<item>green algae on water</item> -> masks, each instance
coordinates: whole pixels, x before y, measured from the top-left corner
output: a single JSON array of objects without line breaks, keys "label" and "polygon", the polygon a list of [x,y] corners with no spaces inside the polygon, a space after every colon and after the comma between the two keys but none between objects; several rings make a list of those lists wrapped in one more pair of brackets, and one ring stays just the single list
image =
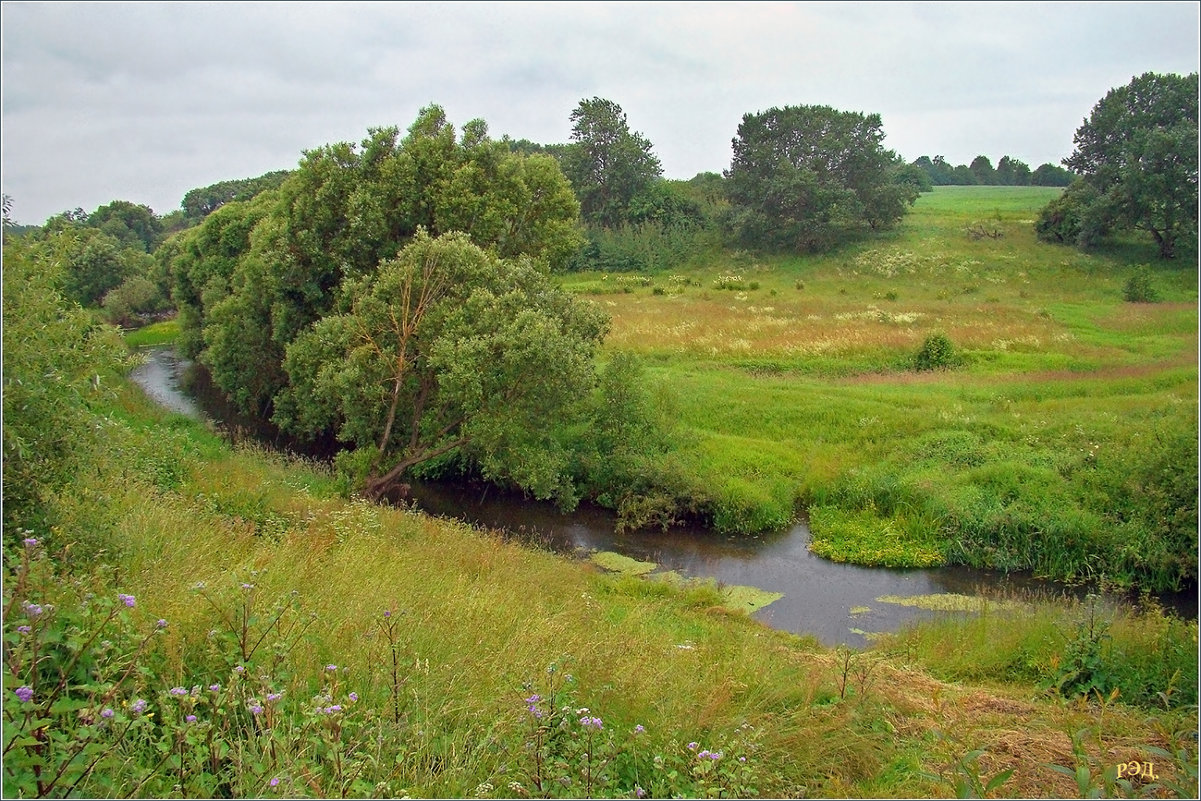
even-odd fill
[{"label": "green algae on water", "polygon": [[644,575],[650,573],[658,567],[657,563],[640,561],[614,552],[604,551],[594,552],[590,557],[591,561],[604,569],[626,575]]},{"label": "green algae on water", "polygon": [[876,602],[885,603],[936,611],[979,612],[990,609],[1021,610],[1026,606],[1020,602],[989,599],[977,596],[970,596],[954,593],[937,593],[923,595],[905,596],[887,595],[876,598]]}]

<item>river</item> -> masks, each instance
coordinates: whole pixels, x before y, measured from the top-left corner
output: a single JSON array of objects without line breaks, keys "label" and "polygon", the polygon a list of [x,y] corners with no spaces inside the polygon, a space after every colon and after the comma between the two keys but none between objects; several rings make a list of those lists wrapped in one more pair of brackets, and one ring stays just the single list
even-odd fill
[{"label": "river", "polygon": [[[531,501],[493,488],[464,484],[413,484],[411,499],[422,511],[504,531],[526,542],[577,558],[605,550],[658,565],[658,571],[674,571],[686,577],[715,580],[722,585],[747,585],[783,595],[752,615],[771,627],[814,636],[827,645],[864,646],[871,633],[895,631],[907,622],[941,613],[895,603],[896,598],[948,593],[1006,599],[1071,596],[1083,597],[1090,588],[1072,587],[1019,574],[1009,574],[959,567],[924,569],[871,568],[834,563],[809,552],[809,529],[803,520],[781,533],[751,537],[720,535],[704,529],[679,528],[667,531],[616,533],[615,516],[607,510],[585,504],[569,515],[560,514],[553,505]],[[180,387],[185,368],[170,348],[149,349],[147,361],[130,375],[154,401],[177,412],[203,420],[210,405],[189,396]],[[1160,602],[1185,617],[1197,618],[1197,594],[1185,593],[1158,596]]]}]

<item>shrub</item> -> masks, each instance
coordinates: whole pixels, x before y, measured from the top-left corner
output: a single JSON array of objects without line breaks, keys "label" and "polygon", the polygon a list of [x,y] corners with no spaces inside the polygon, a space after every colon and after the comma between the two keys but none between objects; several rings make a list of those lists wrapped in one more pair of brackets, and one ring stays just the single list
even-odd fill
[{"label": "shrub", "polygon": [[953,343],[945,334],[937,333],[928,336],[913,358],[913,369],[920,371],[930,371],[938,369],[948,369],[958,366],[961,360],[956,353]]},{"label": "shrub", "polygon": [[1143,303],[1151,303],[1158,302],[1160,298],[1151,281],[1150,269],[1145,265],[1140,265],[1125,283],[1123,291],[1124,300],[1128,302]]}]

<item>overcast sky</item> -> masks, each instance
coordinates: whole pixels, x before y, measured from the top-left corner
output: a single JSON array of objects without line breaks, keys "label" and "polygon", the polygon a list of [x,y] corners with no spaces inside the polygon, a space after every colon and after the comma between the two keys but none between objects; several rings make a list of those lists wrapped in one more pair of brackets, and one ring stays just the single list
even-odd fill
[{"label": "overcast sky", "polygon": [[1106,92],[1145,72],[1193,73],[1199,69],[1199,3],[1130,3],[383,3],[5,3],[2,7],[2,183],[18,222],[35,223],[76,206],[89,211],[116,198],[146,204],[162,215],[177,208],[188,189],[296,166],[303,150],[338,141],[360,141],[371,126],[410,126],[422,106],[440,103],[456,126],[482,117],[492,133],[548,143],[569,141],[571,112],[581,99],[601,96],[622,105],[631,127],[650,139],[669,179],[729,168],[732,140],[743,115],[785,105],[820,105],[882,115],[887,146],[909,159],[940,154],[954,164],[1009,155],[1035,167],[1070,155],[1074,131]]}]

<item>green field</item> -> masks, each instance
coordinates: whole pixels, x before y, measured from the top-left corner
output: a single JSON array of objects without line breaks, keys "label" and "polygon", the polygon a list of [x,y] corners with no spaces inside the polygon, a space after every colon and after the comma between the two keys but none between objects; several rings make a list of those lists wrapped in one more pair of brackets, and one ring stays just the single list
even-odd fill
[{"label": "green field", "polygon": [[[897,231],[827,256],[764,257],[732,252],[674,276],[570,275],[564,284],[592,298],[614,317],[607,347],[640,353],[654,382],[672,399],[679,446],[670,470],[704,500],[711,522],[722,530],[749,531],[781,527],[800,513],[811,514],[817,548],[830,558],[894,565],[954,562],[1004,569],[1028,569],[1059,578],[1098,578],[1164,589],[1196,577],[1197,272],[1193,263],[1158,264],[1152,246],[1131,242],[1094,255],[1036,241],[1032,224],[1040,208],[1061,190],[1037,187],[942,187],[922,196]],[[959,359],[953,369],[918,372],[911,361],[928,335],[947,335]],[[1159,304],[1124,302],[1123,287],[1140,262],[1150,264]],[[1192,520],[1163,523],[1192,497]]]}]

